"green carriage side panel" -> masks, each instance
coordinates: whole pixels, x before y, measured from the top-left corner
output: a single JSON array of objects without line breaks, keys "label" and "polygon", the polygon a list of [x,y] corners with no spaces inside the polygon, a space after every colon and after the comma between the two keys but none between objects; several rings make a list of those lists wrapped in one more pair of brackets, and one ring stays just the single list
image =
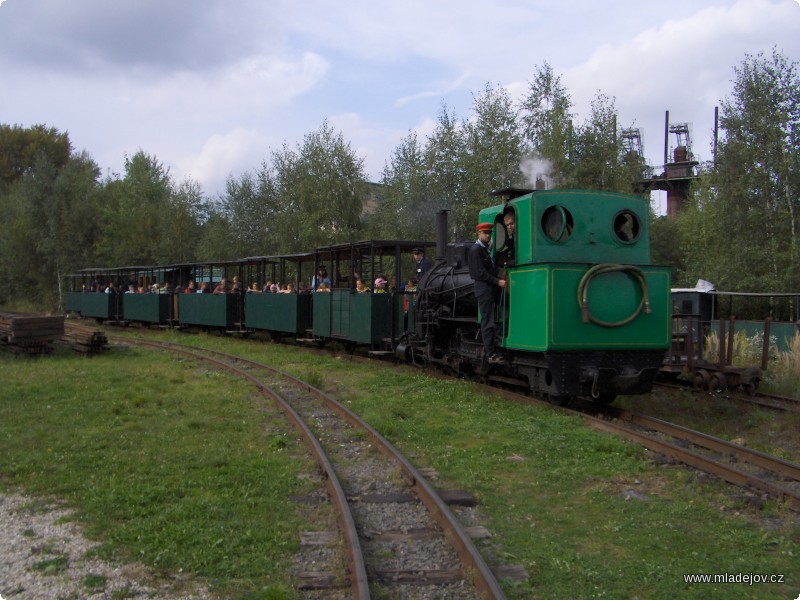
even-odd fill
[{"label": "green carriage side panel", "polygon": [[384,338],[391,338],[391,316],[392,294],[355,293],[348,290],[332,290],[331,337],[363,344],[380,344]]},{"label": "green carriage side panel", "polygon": [[369,293],[355,293],[351,295],[349,306],[349,315],[348,319],[349,325],[348,340],[363,344],[368,344],[372,342],[371,334],[372,322],[371,313],[373,294]]},{"label": "green carriage side panel", "polygon": [[[647,283],[651,311],[648,315],[644,310],[630,323],[617,327],[606,327],[592,323],[584,323],[578,299],[578,289],[581,279],[589,268],[585,265],[570,265],[548,264],[536,269],[513,271],[510,297],[512,318],[509,322],[509,332],[505,342],[506,347],[532,351],[607,350],[659,350],[668,348],[670,341],[670,271],[668,267],[640,266]],[[622,321],[634,313],[642,298],[642,292],[638,282],[623,272],[613,272],[596,276],[589,284],[588,297],[590,313],[598,319],[611,322]],[[544,290],[544,297],[540,291],[525,290],[532,285]]]},{"label": "green carriage side panel", "polygon": [[392,310],[394,305],[399,294],[391,293],[384,294],[373,294],[371,310],[372,325],[371,328],[371,344],[380,344],[386,340],[391,340],[394,331],[399,331],[393,328],[392,317]]},{"label": "green carriage side panel", "polygon": [[356,294],[348,290],[331,290],[332,300],[330,328],[330,333],[331,337],[341,339],[350,339],[350,308],[351,300]]},{"label": "green carriage side panel", "polygon": [[278,297],[284,294],[262,293],[264,294],[247,294],[245,301],[246,326],[249,328],[267,330],[277,330],[274,326],[279,319],[276,315],[277,303]]},{"label": "green carriage side panel", "polygon": [[266,293],[262,294],[246,294],[245,303],[246,326],[250,328],[297,334],[302,334],[311,327],[312,311],[312,298],[310,294],[281,294]]},{"label": "green carriage side panel", "polygon": [[123,318],[123,313],[121,295],[117,294],[108,294],[101,292],[93,292],[84,294],[82,301],[81,316],[102,319],[109,319],[118,320]]},{"label": "green carriage side panel", "polygon": [[325,338],[331,337],[332,309],[332,304],[333,292],[327,293],[322,293],[318,292],[314,295],[313,306],[313,321],[312,332],[314,336]]},{"label": "green carriage side panel", "polygon": [[417,295],[416,292],[406,292],[404,296],[407,300],[407,314],[406,331],[413,331],[415,328],[415,307]]},{"label": "green carriage side panel", "polygon": [[238,302],[240,298],[233,294],[179,294],[179,308],[180,320],[181,324],[230,328],[238,318]]},{"label": "green carriage side panel", "polygon": [[70,312],[81,313],[82,309],[82,299],[85,294],[84,292],[76,292],[65,292],[64,297],[64,308],[65,312]]},{"label": "green carriage side panel", "polygon": [[123,304],[125,319],[129,321],[134,321],[154,323],[158,323],[167,322],[170,318],[170,305],[172,298],[172,294],[123,294]]},{"label": "green carriage side panel", "polygon": [[362,294],[352,294],[350,301],[350,330],[348,340],[363,344],[379,344],[386,338],[391,338],[391,323],[390,319],[392,299],[392,294],[381,294],[366,293]]}]

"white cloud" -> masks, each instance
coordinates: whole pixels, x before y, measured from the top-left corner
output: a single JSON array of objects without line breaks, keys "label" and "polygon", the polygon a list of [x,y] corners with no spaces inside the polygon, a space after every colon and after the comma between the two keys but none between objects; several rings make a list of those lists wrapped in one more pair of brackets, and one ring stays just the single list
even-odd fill
[{"label": "white cloud", "polygon": [[[235,179],[245,171],[257,169],[263,160],[257,157],[266,158],[266,150],[274,141],[254,130],[237,128],[225,133],[212,135],[206,140],[198,154],[179,159],[175,166],[179,178],[190,178],[200,183],[204,190],[223,190],[226,179],[231,174]],[[244,164],[251,167],[243,168]]]},{"label": "white cloud", "polygon": [[395,106],[400,107],[420,99],[427,98],[442,98],[452,91],[460,89],[468,80],[470,76],[470,72],[465,72],[453,80],[448,82],[442,82],[436,87],[427,91],[420,92],[400,98],[395,102]]},{"label": "white cloud", "polygon": [[438,120],[428,117],[421,120],[412,130],[417,134],[419,142],[424,143],[426,139],[432,136],[438,124]]}]

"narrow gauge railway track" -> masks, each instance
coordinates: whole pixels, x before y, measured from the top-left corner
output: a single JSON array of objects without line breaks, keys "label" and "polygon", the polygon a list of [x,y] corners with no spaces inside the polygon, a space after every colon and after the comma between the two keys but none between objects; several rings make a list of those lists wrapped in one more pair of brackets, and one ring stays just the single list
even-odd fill
[{"label": "narrow gauge railway track", "polygon": [[[800,513],[800,465],[697,431],[642,414],[607,405],[602,406],[589,402],[579,402],[570,407],[556,407],[544,400],[511,390],[493,387],[500,393],[513,400],[534,404],[538,404],[579,414],[587,424],[593,428],[618,435],[679,462],[713,475],[737,486],[765,493],[781,501],[791,510]],[[775,397],[774,401],[785,410],[794,410],[790,401],[799,402],[791,398]],[[753,399],[748,395],[739,395],[735,398],[743,400]]]},{"label": "narrow gauge railway track", "polygon": [[[742,488],[763,492],[782,501],[793,511],[800,512],[800,465],[734,444],[728,441],[644,415],[627,411],[611,406],[602,407],[603,412],[598,415],[598,406],[593,403],[575,404],[573,408],[554,406],[545,400],[507,389],[492,386],[493,390],[513,401],[541,405],[578,414],[590,427],[618,435],[674,460],[715,476]],[[428,369],[427,374],[447,380],[447,375]],[[376,360],[358,355],[351,355],[352,360],[361,361]],[[308,347],[313,353],[326,351]],[[480,385],[488,384],[475,381]]]},{"label": "narrow gauge railway track", "polygon": [[764,408],[781,411],[792,412],[800,412],[800,399],[786,396],[757,391],[750,393],[739,391],[725,391],[715,392],[691,387],[689,384],[685,385],[663,382],[657,382],[655,386],[673,389],[691,390],[695,393],[712,394],[720,394],[721,397],[759,406]]},{"label": "narrow gauge railway track", "polygon": [[737,393],[731,397],[746,402],[751,402],[763,407],[784,411],[800,412],[800,399],[792,397],[785,396],[761,392],[757,392],[753,397]]},{"label": "narrow gauge railway track", "polygon": [[[164,350],[216,365],[250,381],[262,394],[276,402],[303,437],[322,470],[328,494],[336,510],[343,540],[346,569],[342,580],[348,580],[353,598],[370,599],[370,585],[392,596],[414,598],[500,599],[505,597],[498,582],[467,534],[440,495],[410,463],[384,438],[357,415],[317,388],[284,372],[254,361],[215,351],[164,342],[115,337],[116,341]],[[336,574],[326,573],[309,574],[305,588],[335,589]]]},{"label": "narrow gauge railway track", "polygon": [[675,460],[719,477],[738,486],[766,493],[780,500],[793,511],[800,512],[800,465],[718,438],[646,415],[610,406],[603,407],[598,413],[597,406],[586,403],[581,407],[580,416],[593,427],[617,434]]},{"label": "narrow gauge railway track", "polygon": [[587,425],[595,429],[615,434],[686,465],[716,476],[737,486],[765,493],[783,502],[791,511],[800,512],[800,465],[789,461],[735,444],[713,436],[652,417],[608,405],[599,405],[592,402],[577,400],[569,406],[555,406],[546,400],[508,389],[491,386],[500,394],[512,401],[539,405],[579,415]]},{"label": "narrow gauge railway track", "polygon": [[510,400],[523,403],[540,405],[580,416],[589,427],[622,437],[681,463],[718,477],[737,486],[771,495],[784,503],[791,511],[800,512],[800,465],[693,430],[652,417],[610,406],[602,406],[586,401],[576,401],[570,406],[554,406],[545,400],[536,398],[510,390],[498,389],[498,393]]},{"label": "narrow gauge railway track", "polygon": [[[620,436],[679,462],[713,475],[737,486],[765,493],[784,502],[787,507],[796,512],[800,512],[800,465],[693,430],[655,418],[610,406],[602,406],[599,414],[597,404],[588,402],[575,404],[574,408],[554,406],[549,402],[518,392],[492,386],[494,390],[513,400],[544,405],[555,409],[559,408],[579,414],[590,427]],[[776,397],[774,408],[784,406],[783,410],[793,410],[791,401],[796,399]],[[752,396],[741,394],[735,396],[739,400],[752,401]],[[429,374],[445,378],[449,376],[428,370]],[[354,354],[354,360],[367,360]],[[757,397],[769,397],[766,393]]]}]

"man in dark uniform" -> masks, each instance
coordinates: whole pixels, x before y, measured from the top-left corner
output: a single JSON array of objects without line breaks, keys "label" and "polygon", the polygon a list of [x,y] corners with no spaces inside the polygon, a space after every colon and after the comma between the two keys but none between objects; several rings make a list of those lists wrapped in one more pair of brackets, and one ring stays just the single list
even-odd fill
[{"label": "man in dark uniform", "polygon": [[430,268],[431,264],[429,260],[425,256],[425,249],[420,247],[416,247],[411,251],[416,264],[415,269],[415,277],[417,281],[420,281],[423,274]]},{"label": "man in dark uniform", "polygon": [[489,248],[493,227],[492,223],[479,223],[476,228],[478,232],[478,239],[470,248],[468,254],[468,263],[470,275],[474,282],[474,292],[479,304],[481,315],[481,332],[484,349],[484,359],[491,364],[503,363],[505,359],[503,355],[495,350],[495,317],[496,297],[500,289],[506,287],[506,279],[498,279],[498,271],[489,252]]}]

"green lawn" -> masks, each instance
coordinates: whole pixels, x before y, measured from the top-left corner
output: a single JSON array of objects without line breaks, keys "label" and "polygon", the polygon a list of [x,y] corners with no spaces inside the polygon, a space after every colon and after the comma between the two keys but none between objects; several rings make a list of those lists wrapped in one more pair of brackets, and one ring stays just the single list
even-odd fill
[{"label": "green lawn", "polygon": [[[654,465],[642,448],[585,428],[578,419],[543,408],[511,404],[465,381],[435,379],[411,368],[377,364],[371,369],[342,357],[313,355],[294,347],[210,336],[162,334],[165,339],[220,348],[281,367],[338,395],[399,447],[419,467],[435,467],[442,487],[468,490],[479,499],[481,513],[494,538],[480,544],[491,558],[526,567],[528,581],[503,583],[509,598],[795,598],[800,591],[800,531],[792,518],[771,502],[761,512],[736,498],[729,487],[679,467]],[[150,351],[131,349],[89,359],[65,353],[32,361],[0,353],[3,384],[0,401],[0,486],[39,495],[54,495],[75,506],[88,534],[103,541],[102,554],[116,560],[138,559],[158,570],[195,573],[227,597],[292,598],[291,583],[287,574],[306,516],[287,496],[304,493],[307,480],[300,475],[312,470],[304,453],[292,450],[288,429],[274,409],[243,383],[193,363]],[[684,573],[785,574],[785,583],[685,584]]]}]

